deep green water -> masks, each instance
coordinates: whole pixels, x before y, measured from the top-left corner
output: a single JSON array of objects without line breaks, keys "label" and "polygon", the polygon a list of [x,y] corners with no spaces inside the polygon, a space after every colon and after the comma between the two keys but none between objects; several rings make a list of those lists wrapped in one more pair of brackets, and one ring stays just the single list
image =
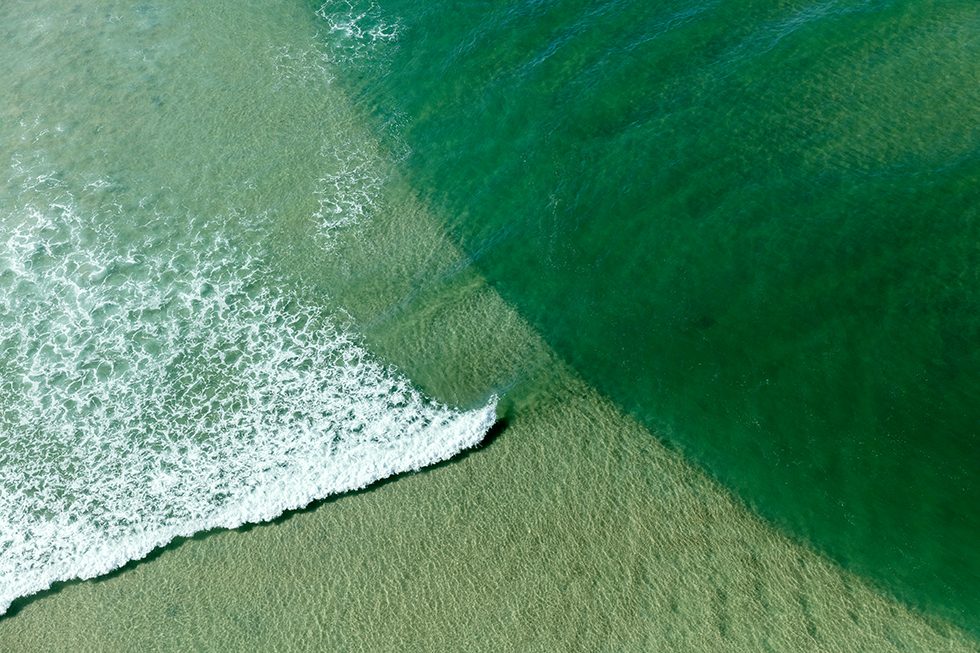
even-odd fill
[{"label": "deep green water", "polygon": [[[0,650],[767,650],[864,651],[975,650],[976,642],[941,618],[979,632],[977,440],[980,147],[980,14],[973,3],[460,2],[253,0],[95,0],[78,3],[0,3],[0,467],[0,610]],[[260,528],[237,528],[386,476],[446,459],[481,438],[493,416],[493,394],[505,419],[486,448],[427,472],[327,502]],[[54,580],[98,576],[154,550],[149,559],[94,582],[72,582],[35,595]],[[231,527],[164,547],[172,537]]]},{"label": "deep green water", "polygon": [[783,2],[635,1],[481,2],[388,0],[353,4],[362,28],[398,23],[398,46],[384,63],[365,58],[345,80],[382,125],[412,148],[406,166],[417,190],[431,201],[479,270],[584,377],[709,471],[765,517],[908,601],[980,631],[980,458],[980,255],[980,10],[975,2]]}]

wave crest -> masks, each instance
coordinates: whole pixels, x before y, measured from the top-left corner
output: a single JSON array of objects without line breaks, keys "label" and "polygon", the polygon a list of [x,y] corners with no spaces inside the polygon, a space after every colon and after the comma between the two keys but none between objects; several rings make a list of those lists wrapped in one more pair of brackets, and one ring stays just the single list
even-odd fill
[{"label": "wave crest", "polygon": [[47,588],[53,581],[101,575],[178,537],[213,528],[266,520],[325,496],[362,487],[381,478],[437,462],[479,442],[495,419],[495,399],[479,410],[461,412],[425,398],[400,374],[379,363],[325,313],[263,279],[255,252],[206,225],[154,216],[122,235],[105,226],[113,221],[82,218],[71,201],[39,207],[25,206],[0,218],[8,234],[0,246],[0,491],[0,615],[17,598]]}]

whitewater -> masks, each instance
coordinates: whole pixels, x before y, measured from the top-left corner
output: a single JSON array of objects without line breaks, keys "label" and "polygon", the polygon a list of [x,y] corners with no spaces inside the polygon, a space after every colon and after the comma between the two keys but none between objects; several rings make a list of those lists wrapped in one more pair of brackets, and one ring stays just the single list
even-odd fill
[{"label": "whitewater", "polygon": [[[11,63],[0,75],[9,96],[0,108],[0,615],[17,599],[42,591],[58,581],[103,575],[181,536],[264,521],[328,496],[365,487],[380,479],[442,461],[479,442],[495,420],[495,398],[473,410],[459,410],[426,397],[410,380],[366,350],[349,315],[301,273],[278,266],[277,231],[287,219],[309,228],[323,256],[344,256],[333,245],[335,233],[375,212],[384,175],[369,143],[357,137],[324,89],[331,83],[323,63],[356,55],[361,44],[392,39],[353,29],[366,20],[346,6],[322,18],[357,49],[330,49],[300,30],[287,4],[269,16],[242,10],[234,23],[224,19],[229,6],[159,5],[75,7],[50,2],[31,12],[0,6],[0,27]],[[247,103],[234,85],[213,83],[214,61],[229,67],[224,78],[247,85]],[[227,42],[215,25],[226,27],[235,47],[211,53]],[[79,55],[66,66],[58,54],[71,46]]]},{"label": "whitewater", "polygon": [[402,375],[378,362],[327,312],[279,291],[263,273],[260,239],[225,237],[225,231],[248,232],[247,222],[215,229],[215,222],[161,215],[126,216],[130,228],[125,235],[110,226],[121,221],[105,214],[84,215],[54,177],[47,175],[30,180],[54,200],[46,204],[4,208],[0,260],[0,590],[0,613],[16,598],[48,588],[55,581],[101,575],[178,537],[209,529],[264,521],[328,495],[360,488],[378,479],[440,461],[479,442],[495,419],[494,401],[477,410],[461,412],[427,399]]}]

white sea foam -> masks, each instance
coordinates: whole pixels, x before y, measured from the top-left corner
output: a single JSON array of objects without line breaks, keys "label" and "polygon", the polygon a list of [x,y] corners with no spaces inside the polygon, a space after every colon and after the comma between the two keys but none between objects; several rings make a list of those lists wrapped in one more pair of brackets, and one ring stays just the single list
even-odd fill
[{"label": "white sea foam", "polygon": [[379,6],[373,1],[366,4],[361,2],[356,3],[351,0],[325,2],[315,13],[326,25],[325,35],[330,43],[332,52],[336,59],[343,62],[351,62],[375,53],[378,47],[398,41],[401,25],[400,21],[387,17]]},{"label": "white sea foam", "polygon": [[495,419],[495,401],[476,411],[460,412],[423,397],[405,378],[375,360],[323,310],[280,289],[262,271],[261,254],[246,243],[262,239],[228,239],[225,231],[193,220],[148,216],[121,232],[118,219],[84,213],[70,197],[21,207],[0,214],[0,473],[0,615],[19,597],[40,591],[57,580],[101,575],[178,537],[213,528],[262,521],[331,494],[359,488],[384,477],[437,462],[479,442]]},{"label": "white sea foam", "polygon": [[379,157],[372,156],[363,148],[332,145],[324,148],[321,154],[325,161],[332,161],[331,171],[317,180],[313,192],[319,204],[313,216],[316,223],[322,247],[327,250],[333,249],[336,232],[359,222],[376,211],[384,179],[383,167]]},{"label": "white sea foam", "polygon": [[385,61],[387,52],[398,41],[401,28],[400,21],[387,16],[375,2],[363,3],[350,0],[332,0],[321,5],[314,14],[319,20],[319,28],[313,41],[304,47],[286,44],[280,45],[273,50],[270,57],[276,75],[283,87],[288,83],[312,83],[328,85],[335,81],[337,67],[347,68],[367,62],[376,67]]},{"label": "white sea foam", "polygon": [[278,88],[288,88],[295,84],[314,84],[322,87],[332,84],[335,80],[335,76],[332,66],[334,59],[329,49],[320,43],[315,42],[304,48],[300,48],[287,44],[281,45],[273,49],[270,56],[271,63],[276,76]]}]

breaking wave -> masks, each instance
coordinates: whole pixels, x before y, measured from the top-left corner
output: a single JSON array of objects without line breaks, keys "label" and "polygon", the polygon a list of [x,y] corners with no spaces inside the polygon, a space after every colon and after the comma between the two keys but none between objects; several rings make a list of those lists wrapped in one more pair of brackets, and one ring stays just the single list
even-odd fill
[{"label": "breaking wave", "polygon": [[281,287],[262,268],[261,238],[230,237],[248,227],[152,214],[121,220],[81,209],[71,196],[54,202],[21,204],[0,214],[0,488],[0,615],[19,597],[43,590],[56,581],[101,575],[178,537],[209,529],[266,520],[332,494],[360,488],[378,479],[440,461],[478,443],[495,420],[495,399],[483,408],[463,413],[424,397],[406,378],[372,358],[332,314]]}]

